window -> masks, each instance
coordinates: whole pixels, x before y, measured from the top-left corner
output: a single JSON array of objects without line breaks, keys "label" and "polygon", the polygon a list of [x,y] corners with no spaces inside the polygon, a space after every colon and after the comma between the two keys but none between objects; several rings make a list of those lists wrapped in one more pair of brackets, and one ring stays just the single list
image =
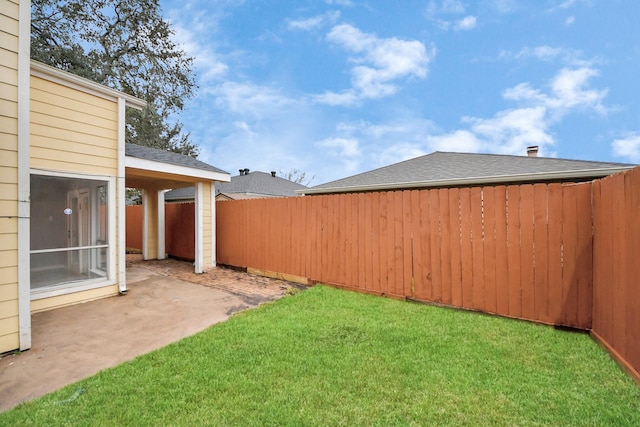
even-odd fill
[{"label": "window", "polygon": [[108,279],[109,251],[109,181],[105,180],[31,174],[31,240],[30,244],[31,270],[31,291],[35,293],[67,287],[74,287]]}]

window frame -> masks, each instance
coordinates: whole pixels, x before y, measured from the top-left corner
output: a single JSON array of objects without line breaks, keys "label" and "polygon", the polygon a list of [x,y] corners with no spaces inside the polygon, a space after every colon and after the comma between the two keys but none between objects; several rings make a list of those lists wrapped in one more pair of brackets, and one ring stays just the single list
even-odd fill
[{"label": "window frame", "polygon": [[[116,261],[117,249],[117,212],[116,177],[112,176],[65,172],[37,169],[30,169],[30,180],[33,175],[99,181],[103,181],[107,189],[107,256],[106,277],[89,279],[70,283],[53,285],[34,289],[30,288],[31,301],[64,295],[111,286],[117,284],[117,265]],[[98,219],[92,215],[90,226],[92,230],[99,226]],[[45,252],[48,250],[32,250],[29,243],[29,255]],[[98,200],[91,200],[93,208],[97,204]],[[97,245],[90,245],[85,249],[89,249]]]}]

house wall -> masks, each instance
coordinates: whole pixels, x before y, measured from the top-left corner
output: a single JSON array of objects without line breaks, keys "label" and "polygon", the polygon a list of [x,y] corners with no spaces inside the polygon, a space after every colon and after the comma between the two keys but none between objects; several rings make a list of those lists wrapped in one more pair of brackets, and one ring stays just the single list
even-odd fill
[{"label": "house wall", "polygon": [[18,283],[18,119],[18,61],[19,5],[17,1],[0,0],[0,353],[19,348]]},{"label": "house wall", "polygon": [[[85,175],[89,178],[93,175],[113,177],[117,176],[118,166],[118,117],[117,102],[96,95],[90,94],[38,76],[31,76],[30,127],[30,167],[34,169],[67,173],[77,173]],[[104,296],[118,294],[117,283],[107,287],[32,301],[32,311],[40,311],[94,299]],[[117,203],[110,207],[113,213],[117,211]],[[110,263],[118,263],[117,258]],[[112,189],[117,192],[117,188]]]},{"label": "house wall", "polygon": [[117,176],[117,103],[97,96],[86,93],[37,77],[31,77],[31,168],[109,176]]}]

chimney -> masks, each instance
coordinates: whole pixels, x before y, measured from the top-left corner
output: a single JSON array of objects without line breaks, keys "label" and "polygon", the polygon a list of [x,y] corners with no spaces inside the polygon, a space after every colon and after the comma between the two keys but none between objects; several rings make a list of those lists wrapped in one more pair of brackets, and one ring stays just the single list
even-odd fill
[{"label": "chimney", "polygon": [[239,169],[239,175],[243,175],[244,173],[244,169]]},{"label": "chimney", "polygon": [[271,171],[271,175],[272,177],[276,177],[276,171]]},{"label": "chimney", "polygon": [[527,149],[527,156],[532,157],[537,157],[539,149],[539,146],[535,145],[537,146],[528,146]]},{"label": "chimney", "polygon": [[244,175],[248,175],[250,171],[250,170],[249,168],[245,168],[244,171]]}]

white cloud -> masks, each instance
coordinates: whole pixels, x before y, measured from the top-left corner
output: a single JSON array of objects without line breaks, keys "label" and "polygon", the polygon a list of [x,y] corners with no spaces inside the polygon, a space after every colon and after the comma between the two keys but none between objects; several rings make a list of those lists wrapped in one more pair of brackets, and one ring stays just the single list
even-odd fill
[{"label": "white cloud", "polygon": [[359,103],[360,99],[357,93],[353,90],[347,90],[339,93],[328,91],[324,93],[319,95],[315,95],[313,98],[316,102],[332,106],[351,106]]},{"label": "white cloud", "polygon": [[476,27],[477,20],[476,17],[472,16],[467,16],[462,19],[457,21],[454,26],[454,30],[459,31],[465,31],[470,30]]},{"label": "white cloud", "polygon": [[336,106],[341,102],[345,105],[350,105],[359,99],[367,99],[385,97],[393,94],[398,90],[395,83],[398,79],[412,77],[422,78],[426,77],[428,64],[431,58],[423,43],[415,40],[402,40],[394,37],[384,39],[372,34],[365,33],[350,25],[344,24],[336,26],[328,33],[327,38],[330,42],[337,44],[357,55],[350,60],[356,64],[351,71],[352,89],[340,93],[328,92],[315,98],[318,102],[326,102]]},{"label": "white cloud", "polygon": [[432,135],[427,138],[427,143],[432,149],[439,150],[477,152],[487,151],[505,154],[523,154],[527,145],[538,145],[543,156],[555,142],[550,128],[561,120],[565,115],[575,111],[592,111],[602,114],[608,110],[602,103],[608,91],[591,89],[589,85],[590,79],[598,74],[597,70],[587,67],[574,68],[576,69],[563,68],[549,81],[547,93],[534,88],[528,83],[522,83],[503,92],[504,99],[519,102],[522,107],[500,111],[490,118],[465,117],[462,122],[469,125],[468,129],[462,129],[439,135]]},{"label": "white cloud", "polygon": [[552,81],[551,86],[554,97],[550,98],[550,105],[553,109],[564,111],[577,107],[592,109],[601,114],[606,113],[606,109],[602,103],[603,99],[607,94],[607,90],[598,90],[586,88],[588,82],[591,78],[599,75],[598,70],[588,67],[583,67],[575,69],[563,68]]},{"label": "white cloud", "polygon": [[226,82],[213,88],[207,89],[205,93],[215,96],[215,102],[216,106],[226,111],[241,115],[248,114],[259,117],[269,116],[295,104],[295,101],[283,95],[275,88],[260,86],[249,83]]},{"label": "white cloud", "polygon": [[424,143],[417,144],[409,142],[399,142],[385,148],[380,152],[373,155],[373,159],[376,165],[380,166],[384,166],[421,156],[427,154],[426,148]]},{"label": "white cloud", "polygon": [[[170,13],[175,21],[171,23],[174,30],[173,40],[190,56],[194,58],[194,64],[199,76],[200,82],[206,84],[212,81],[220,79],[226,76],[229,68],[227,65],[211,44],[203,43],[200,34],[205,31],[211,31],[206,29],[206,24],[207,18],[201,13],[190,16],[188,22],[179,19],[178,15],[174,12]],[[208,25],[215,27],[216,24],[212,23]]]},{"label": "white cloud", "polygon": [[504,154],[524,154],[527,145],[539,145],[543,151],[544,146],[554,144],[553,138],[548,132],[548,124],[545,120],[546,109],[542,107],[535,107],[500,111],[494,117],[486,119],[482,118],[463,118],[464,122],[470,123],[470,130],[457,130],[443,135],[431,136],[427,137],[427,144],[434,150],[448,151],[475,152],[489,151]]},{"label": "white cloud", "polygon": [[565,23],[566,25],[570,25],[574,24],[575,20],[575,16],[568,16],[570,17],[566,18]]},{"label": "white cloud", "polygon": [[[367,150],[361,153],[358,164],[358,168],[351,171],[352,173],[363,172],[359,169],[362,164],[366,164],[371,168],[379,167],[416,157],[427,153],[428,146],[424,143],[427,137],[435,128],[432,122],[415,115],[410,111],[397,111],[394,117],[388,117],[384,122],[372,123],[367,121],[343,122],[337,124],[332,136],[324,141],[359,141],[366,142]],[[339,154],[335,150],[332,154],[339,160]],[[355,166],[355,161],[350,165]]]},{"label": "white cloud", "polygon": [[479,139],[475,134],[467,130],[457,130],[446,134],[434,136],[428,136],[426,140],[427,144],[432,150],[437,151],[466,152],[478,152],[484,150],[484,142]]},{"label": "white cloud", "polygon": [[512,12],[515,9],[516,5],[515,0],[492,0],[491,2],[493,7],[500,13],[504,13],[504,14]]},{"label": "white cloud", "polygon": [[352,7],[356,5],[350,0],[325,0],[326,3],[330,5],[335,5],[339,6]]},{"label": "white cloud", "polygon": [[632,162],[636,163],[640,163],[640,133],[632,133],[622,138],[617,139],[612,142],[612,147],[614,156],[619,157],[625,158]]},{"label": "white cloud", "polygon": [[586,2],[590,0],[565,0],[553,7],[547,10],[548,13],[552,13],[557,11],[564,10],[571,8],[581,2]]},{"label": "white cloud", "polygon": [[329,155],[344,165],[347,173],[352,173],[358,170],[362,159],[362,154],[360,149],[358,140],[354,138],[331,137],[320,141],[315,144],[318,147],[327,149]]},{"label": "white cloud", "polygon": [[532,57],[543,61],[547,61],[552,60],[566,53],[564,49],[557,47],[553,47],[546,45],[538,46],[532,48],[526,47],[519,51],[514,56],[519,59]]},{"label": "white cloud", "polygon": [[520,84],[503,92],[503,97],[510,100],[523,101],[535,105],[541,105],[546,107],[560,117],[575,108],[592,110],[603,115],[608,111],[602,103],[607,94],[607,90],[598,90],[589,88],[588,83],[591,78],[599,75],[598,70],[590,67],[562,68],[550,82],[551,93],[547,94],[533,88],[527,83]]},{"label": "white cloud", "polygon": [[288,28],[293,29],[309,31],[320,28],[328,24],[334,23],[339,19],[340,15],[340,11],[331,11],[324,14],[316,16],[311,18],[299,20],[288,20]]},{"label": "white cloud", "polygon": [[557,6],[557,8],[565,9],[570,7],[574,5],[576,2],[576,0],[565,0],[564,2]]},{"label": "white cloud", "polygon": [[447,31],[450,29],[457,31],[465,31],[475,28],[477,22],[477,18],[471,15],[455,20],[443,19],[442,15],[460,15],[465,13],[466,9],[462,2],[458,0],[443,0],[439,2],[432,0],[428,5],[426,9],[425,15],[429,20],[433,21],[438,28]]},{"label": "white cloud", "polygon": [[460,0],[443,0],[439,2],[432,0],[427,7],[427,15],[431,17],[435,16],[437,14],[461,14],[465,12],[465,8]]}]

